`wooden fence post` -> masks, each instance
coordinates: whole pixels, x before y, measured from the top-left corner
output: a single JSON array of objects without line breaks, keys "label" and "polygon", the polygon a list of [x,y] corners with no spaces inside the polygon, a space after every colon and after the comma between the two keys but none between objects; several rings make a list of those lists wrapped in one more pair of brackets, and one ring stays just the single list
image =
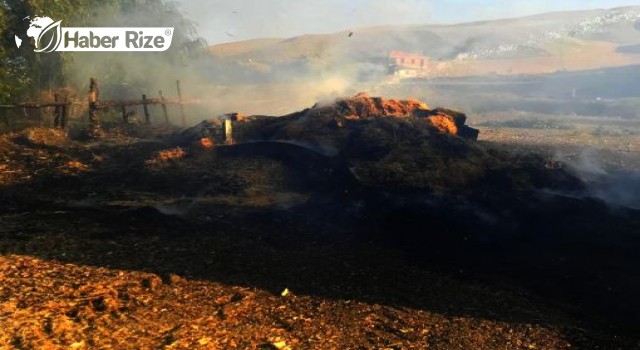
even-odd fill
[{"label": "wooden fence post", "polygon": [[147,99],[146,95],[144,93],[142,96],[144,114],[145,116],[145,122],[146,124],[150,124],[150,115],[148,110]]},{"label": "wooden fence post", "polygon": [[68,116],[69,110],[68,106],[69,104],[67,95],[65,95],[64,99],[64,103],[61,108],[60,128],[64,130],[67,128]]},{"label": "wooden fence post", "polygon": [[89,101],[89,120],[90,134],[94,137],[99,128],[99,121],[97,113],[98,109],[99,92],[97,80],[96,78],[90,78]]},{"label": "wooden fence post", "polygon": [[123,123],[126,124],[128,123],[128,117],[126,107],[123,103],[123,105],[121,105],[121,110]]},{"label": "wooden fence post", "polygon": [[166,102],[166,100],[163,95],[162,91],[160,89],[159,93],[162,103],[161,105],[162,107],[165,119],[165,122],[168,126],[169,124],[169,119],[167,111]]},{"label": "wooden fence post", "polygon": [[[62,110],[61,106],[55,105],[54,108],[54,128],[60,128],[62,116]],[[59,94],[54,94],[54,100],[57,104],[59,102],[60,98]]]},{"label": "wooden fence post", "polygon": [[182,122],[182,126],[186,126],[186,119],[184,111],[184,107],[182,101],[182,97],[180,80],[177,80],[177,90],[179,102],[181,117]]}]

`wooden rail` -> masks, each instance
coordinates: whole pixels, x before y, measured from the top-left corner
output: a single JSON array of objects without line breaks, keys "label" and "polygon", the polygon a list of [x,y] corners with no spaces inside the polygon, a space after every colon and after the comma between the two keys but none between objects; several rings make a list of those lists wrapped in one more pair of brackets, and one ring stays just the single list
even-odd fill
[{"label": "wooden rail", "polygon": [[9,105],[0,105],[0,109],[5,109],[26,108],[31,108],[36,109],[52,107],[68,106],[72,104],[71,102],[47,102],[45,103],[25,103]]},{"label": "wooden rail", "polygon": [[[176,84],[178,97],[173,99],[165,97],[161,91],[159,91],[160,98],[151,98],[143,94],[141,99],[125,100],[109,100],[101,101],[99,92],[97,79],[91,78],[90,80],[88,97],[89,117],[89,128],[93,135],[100,127],[100,119],[99,110],[118,109],[122,114],[122,119],[124,123],[128,123],[130,114],[132,114],[127,112],[127,107],[138,106],[143,106],[145,122],[150,125],[150,113],[148,107],[150,105],[161,105],[163,112],[165,123],[169,124],[169,118],[167,110],[167,105],[178,105],[180,108],[180,118],[183,126],[187,124],[184,109],[184,105],[197,104],[201,104],[201,100],[195,99],[183,98],[179,79]],[[6,105],[0,105],[0,109],[20,109],[18,108],[31,109],[54,108],[54,128],[66,128],[70,106],[80,104],[77,102],[72,102],[68,100],[67,96],[61,97],[56,94],[54,102],[28,103],[22,103]]]},{"label": "wooden rail", "polygon": [[97,104],[99,109],[104,109],[122,107],[126,107],[144,105],[178,105],[199,104],[202,102],[197,99],[184,99],[180,101],[177,99],[173,99],[165,98],[164,100],[161,98],[148,98],[145,100],[141,99],[131,100],[121,100],[101,101]]},{"label": "wooden rail", "polygon": [[[74,104],[81,104],[68,101],[66,102],[54,102],[32,103],[23,103],[7,105],[0,105],[0,109],[30,108],[37,109],[64,106],[68,106]],[[163,98],[147,98],[146,103],[148,105],[178,105],[201,104],[202,101],[198,99],[183,99],[181,102],[179,99]],[[99,101],[97,105],[99,109],[106,109],[111,108],[136,106],[145,104],[145,101],[141,99],[136,99],[134,100],[115,100]]]}]

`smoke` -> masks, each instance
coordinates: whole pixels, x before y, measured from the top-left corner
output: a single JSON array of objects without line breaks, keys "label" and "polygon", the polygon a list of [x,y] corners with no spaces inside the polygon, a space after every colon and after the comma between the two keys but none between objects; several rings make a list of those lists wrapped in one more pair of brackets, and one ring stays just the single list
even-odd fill
[{"label": "smoke", "polygon": [[571,163],[573,169],[583,176],[581,176],[583,180],[591,181],[603,176],[607,175],[605,168],[597,159],[597,155],[595,150],[591,149],[582,150],[577,159],[577,160]]},{"label": "smoke", "polygon": [[573,172],[588,185],[587,192],[588,196],[601,199],[610,205],[616,207],[624,207],[640,209],[640,173],[622,170],[608,170],[606,166],[600,161],[596,152],[590,149],[584,149],[574,162],[570,162],[569,164]]},{"label": "smoke", "polygon": [[[192,123],[226,113],[282,115],[311,106],[319,101],[369,90],[387,74],[386,51],[380,53],[380,61],[362,60],[362,55],[352,53],[366,51],[372,39],[369,35],[364,42],[357,42],[358,33],[346,32],[323,36],[304,37],[301,43],[297,38],[282,41],[263,50],[252,50],[248,53],[223,58],[209,53],[208,48],[197,38],[206,33],[206,25],[201,25],[199,31],[189,23],[189,19],[181,16],[181,9],[167,3],[168,8],[156,11],[141,10],[128,12],[117,16],[107,16],[82,24],[90,26],[170,26],[176,28],[173,45],[167,52],[153,53],[65,53],[63,58],[71,63],[67,72],[68,83],[76,88],[78,96],[83,96],[88,88],[89,77],[98,78],[102,100],[140,99],[143,94],[150,98],[159,97],[159,90],[168,98],[177,98],[176,83],[180,79],[184,98],[200,99],[201,106],[187,108],[187,123]],[[259,9],[279,12],[269,20],[270,27],[289,26],[289,30],[306,27],[299,23],[310,10],[296,3],[272,3],[267,6],[246,1],[236,3],[220,2],[214,6],[207,3],[196,14],[202,23],[203,13],[213,22],[223,25],[225,21],[217,21],[217,17],[231,19],[236,27],[263,26],[264,15]],[[409,1],[400,6],[390,6],[379,0],[373,0],[347,6],[317,6],[330,12],[314,14],[331,20],[331,14],[347,11],[345,21],[335,24],[345,27],[358,23],[377,24],[376,16],[395,13],[405,21],[408,17],[401,14],[413,7],[424,9],[417,1]],[[171,108],[169,113],[172,123],[179,123],[177,111]],[[161,117],[161,110],[151,106],[152,119]],[[234,28],[223,28],[231,34]],[[109,12],[96,9],[96,13]]]},{"label": "smoke", "polygon": [[596,183],[591,190],[594,196],[601,199],[610,204],[615,206],[632,208],[640,210],[640,174],[625,172],[617,172],[613,173],[610,173],[603,177],[600,183]]},{"label": "smoke", "polygon": [[[363,91],[399,98],[410,97],[424,98],[427,103],[434,105],[440,104],[471,112],[519,109],[545,113],[600,113],[602,104],[585,99],[603,95],[603,90],[616,91],[611,86],[633,87],[633,82],[618,84],[620,76],[634,76],[630,74],[607,73],[606,80],[601,76],[590,75],[590,80],[581,75],[549,76],[543,81],[521,81],[517,79],[500,81],[490,80],[485,86],[473,80],[448,85],[406,84],[402,88],[385,84],[389,75],[388,54],[390,50],[401,50],[429,56],[435,59],[451,56],[452,52],[469,51],[488,40],[499,46],[514,28],[555,28],[558,21],[550,20],[548,24],[533,25],[527,22],[498,30],[491,24],[477,24],[465,26],[408,26],[412,23],[426,23],[437,3],[419,0],[408,0],[390,3],[380,0],[355,0],[348,3],[332,0],[321,2],[249,1],[179,1],[189,17],[199,23],[198,34],[179,17],[173,18],[164,13],[134,12],[128,13],[111,22],[97,24],[108,26],[173,26],[179,28],[172,50],[165,53],[78,53],[71,56],[73,63],[69,76],[82,95],[87,87],[89,77],[97,77],[101,84],[101,99],[138,99],[143,94],[156,98],[160,89],[166,97],[176,97],[176,80],[182,81],[183,96],[201,99],[202,107],[187,109],[189,124],[225,113],[282,115],[311,106],[317,102]],[[309,35],[287,39],[260,40],[214,47],[197,54],[190,42],[200,34],[214,42],[233,41],[258,37],[287,37],[295,34],[328,32],[333,34]],[[500,60],[477,63],[483,74],[492,69],[499,71],[507,66]],[[636,110],[634,105],[604,106],[625,112]],[[400,25],[395,27],[361,28],[367,26],[385,24]],[[570,96],[573,90],[578,99],[571,100],[554,98]],[[477,39],[487,33],[487,40]],[[574,89],[587,85],[590,89]]]}]

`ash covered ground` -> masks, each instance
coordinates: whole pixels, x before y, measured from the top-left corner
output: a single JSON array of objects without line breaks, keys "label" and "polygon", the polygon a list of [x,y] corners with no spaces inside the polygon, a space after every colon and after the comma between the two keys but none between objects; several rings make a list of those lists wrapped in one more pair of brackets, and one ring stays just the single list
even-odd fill
[{"label": "ash covered ground", "polygon": [[16,349],[60,348],[221,349],[453,349],[630,349],[640,347],[640,282],[635,278],[640,264],[640,212],[628,203],[607,201],[607,182],[598,177],[586,179],[574,164],[549,156],[538,147],[518,148],[488,132],[489,138],[468,126],[467,116],[457,111],[430,107],[417,100],[396,101],[360,94],[281,117],[232,115],[235,145],[220,145],[212,133],[220,122],[207,121],[186,130],[140,125],[105,125],[102,138],[81,141],[56,130],[33,128],[0,137],[0,221],[0,343]]}]

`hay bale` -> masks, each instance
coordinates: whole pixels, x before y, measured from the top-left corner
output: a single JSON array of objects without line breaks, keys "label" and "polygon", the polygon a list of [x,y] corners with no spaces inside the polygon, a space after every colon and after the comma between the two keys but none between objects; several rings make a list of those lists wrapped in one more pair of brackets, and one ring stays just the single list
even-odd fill
[{"label": "hay bale", "polygon": [[455,123],[454,119],[448,115],[439,113],[439,114],[434,115],[427,118],[427,122],[430,127],[434,129],[438,132],[443,134],[458,135],[458,128]]},{"label": "hay bale", "polygon": [[437,108],[432,111],[432,112],[436,114],[444,114],[449,116],[453,119],[455,123],[458,128],[464,127],[467,121],[467,117],[465,113],[451,109],[444,108],[440,107]]},{"label": "hay bale", "polygon": [[360,93],[353,97],[338,99],[332,105],[328,106],[335,114],[344,118],[351,120],[366,118],[385,117],[390,117],[401,118],[414,116],[417,111],[425,111],[430,108],[424,103],[415,99],[404,100],[386,99],[378,97],[371,97],[365,93]]}]

